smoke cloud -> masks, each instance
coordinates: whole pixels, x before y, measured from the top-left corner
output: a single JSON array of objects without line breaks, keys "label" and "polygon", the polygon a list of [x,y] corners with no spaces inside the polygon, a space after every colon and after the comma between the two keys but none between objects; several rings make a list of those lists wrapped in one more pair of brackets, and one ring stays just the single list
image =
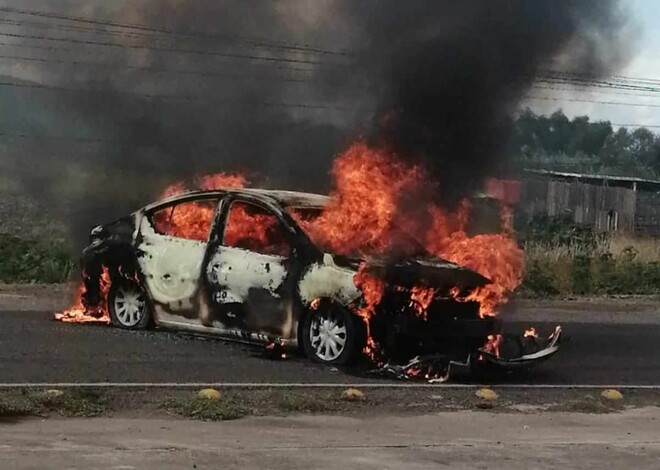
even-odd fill
[{"label": "smoke cloud", "polygon": [[[257,185],[327,192],[330,183],[328,173],[333,157],[357,137],[391,149],[410,161],[425,163],[437,181],[439,200],[448,205],[480,187],[484,177],[497,172],[506,160],[505,151],[511,118],[537,75],[547,68],[599,76],[620,67],[627,55],[628,18],[616,0],[472,0],[326,0],[315,2],[299,0],[160,0],[97,2],[68,0],[56,9],[47,1],[39,11],[94,19],[97,23],[82,23],[55,17],[38,17],[14,14],[17,46],[46,44],[50,49],[19,48],[21,57],[44,58],[44,62],[18,60],[11,77],[70,90],[30,89],[29,100],[37,100],[45,118],[25,132],[82,137],[84,141],[44,144],[15,159],[15,168],[26,189],[45,201],[62,201],[79,245],[92,225],[126,213],[151,200],[165,183],[217,171],[245,171]],[[26,99],[26,91],[18,88],[11,92]],[[139,28],[120,27],[116,24],[143,25]],[[6,1],[0,5],[25,6]]]}]

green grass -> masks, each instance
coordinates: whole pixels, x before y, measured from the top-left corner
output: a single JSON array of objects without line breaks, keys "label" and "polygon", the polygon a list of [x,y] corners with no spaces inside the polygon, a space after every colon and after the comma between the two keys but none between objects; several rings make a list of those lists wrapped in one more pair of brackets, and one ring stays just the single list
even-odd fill
[{"label": "green grass", "polygon": [[108,397],[98,391],[72,389],[61,394],[53,394],[48,392],[44,392],[28,395],[28,400],[36,411],[40,414],[46,414],[54,412],[67,417],[94,417],[102,415],[110,411],[109,402]]},{"label": "green grass", "polygon": [[24,417],[34,414],[34,409],[27,404],[22,402],[12,401],[2,398],[0,398],[0,424],[4,422],[12,422]]},{"label": "green grass", "polygon": [[31,391],[25,390],[15,394],[7,393],[0,397],[0,421],[14,421],[23,417],[34,416],[45,417],[55,414],[66,417],[95,417],[107,414],[112,411],[109,397],[100,391],[76,389],[71,389],[64,391]]},{"label": "green grass", "polygon": [[561,295],[652,295],[660,294],[660,261],[641,257],[631,245],[629,250],[614,254],[607,252],[596,253],[591,255],[583,254],[558,253],[562,249],[535,247],[527,250],[527,270],[520,291],[523,295],[534,297],[543,297]]},{"label": "green grass", "polygon": [[205,421],[213,421],[234,420],[242,418],[248,414],[247,409],[241,404],[233,400],[222,397],[220,400],[216,401],[195,396],[194,397],[170,399],[164,402],[163,407],[180,415],[193,419]]},{"label": "green grass", "polygon": [[31,240],[23,239],[16,236],[0,233],[0,282],[11,283],[28,283],[32,282],[45,283],[60,283],[69,281],[78,269],[64,242],[41,243]]},{"label": "green grass", "polygon": [[339,408],[338,401],[324,396],[318,396],[318,394],[308,394],[295,391],[284,391],[274,395],[274,407],[286,413],[325,413],[335,411]]}]

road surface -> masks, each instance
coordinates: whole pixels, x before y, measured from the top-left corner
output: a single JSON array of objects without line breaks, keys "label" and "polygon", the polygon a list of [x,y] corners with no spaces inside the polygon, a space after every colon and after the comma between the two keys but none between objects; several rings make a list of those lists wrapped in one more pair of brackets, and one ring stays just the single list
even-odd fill
[{"label": "road surface", "polygon": [[[352,383],[385,380],[366,375],[360,370],[338,370],[312,363],[298,357],[280,361],[263,358],[261,349],[217,340],[184,336],[160,331],[130,332],[103,326],[62,324],[52,320],[51,311],[24,312],[0,311],[0,383],[92,383],[96,382],[153,383],[229,382],[234,383]],[[531,373],[502,379],[504,383],[587,385],[660,385],[660,323],[587,323],[573,322],[564,325],[565,334],[571,339],[556,356]],[[549,333],[554,329],[555,323],[535,323],[539,331]],[[513,322],[507,324],[508,330],[521,331],[529,324]],[[470,379],[458,378],[455,382]]]}]

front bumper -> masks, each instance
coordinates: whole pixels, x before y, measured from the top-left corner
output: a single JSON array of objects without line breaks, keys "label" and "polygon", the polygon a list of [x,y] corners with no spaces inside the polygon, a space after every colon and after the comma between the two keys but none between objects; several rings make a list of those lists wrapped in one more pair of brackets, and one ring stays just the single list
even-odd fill
[{"label": "front bumper", "polygon": [[483,346],[462,360],[456,360],[445,354],[432,354],[415,357],[406,363],[400,365],[389,363],[372,372],[382,375],[404,380],[422,379],[432,383],[443,383],[449,379],[454,369],[473,370],[488,370],[504,372],[529,370],[537,366],[556,354],[559,350],[562,338],[562,329],[558,326],[552,334],[546,339],[535,338],[534,341],[525,341],[528,349],[518,356],[512,357],[505,357],[486,351]]},{"label": "front bumper", "polygon": [[521,370],[529,369],[538,365],[556,354],[559,350],[562,337],[562,328],[558,325],[554,332],[545,340],[537,340],[536,344],[537,346],[536,350],[525,352],[521,356],[512,358],[504,358],[483,350],[480,350],[479,360],[506,371]]}]

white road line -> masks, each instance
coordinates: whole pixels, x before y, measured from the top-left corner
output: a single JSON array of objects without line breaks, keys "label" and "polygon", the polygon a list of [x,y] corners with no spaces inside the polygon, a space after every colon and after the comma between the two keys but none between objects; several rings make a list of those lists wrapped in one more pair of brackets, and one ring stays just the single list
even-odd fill
[{"label": "white road line", "polygon": [[256,389],[273,388],[345,388],[349,387],[360,388],[421,389],[441,388],[456,389],[471,389],[485,387],[496,389],[541,389],[558,390],[581,389],[601,389],[646,390],[660,390],[660,385],[631,385],[627,384],[589,385],[580,384],[566,385],[541,384],[537,385],[529,384],[435,384],[395,384],[359,383],[263,383],[225,383],[221,382],[179,383],[117,383],[102,382],[98,383],[0,383],[0,389],[25,388],[153,388],[252,388]]}]

